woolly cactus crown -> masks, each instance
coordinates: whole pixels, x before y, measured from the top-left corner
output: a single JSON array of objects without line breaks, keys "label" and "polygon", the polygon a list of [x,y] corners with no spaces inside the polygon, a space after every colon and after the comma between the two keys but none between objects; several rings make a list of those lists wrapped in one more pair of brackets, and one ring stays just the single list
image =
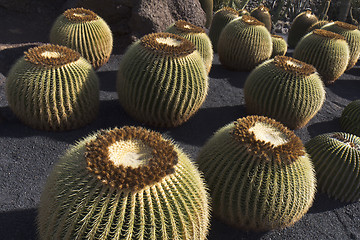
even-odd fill
[{"label": "woolly cactus crown", "polygon": [[87,9],[81,8],[73,8],[66,10],[63,14],[69,21],[78,22],[86,22],[95,20],[99,18],[93,11]]},{"label": "woolly cactus crown", "polygon": [[204,29],[200,27],[183,20],[180,20],[175,23],[176,30],[186,33],[205,33],[205,31]]},{"label": "woolly cactus crown", "polygon": [[293,74],[303,76],[310,76],[310,75],[315,73],[316,69],[311,65],[306,63],[287,56],[276,56],[274,59],[274,65],[280,69]]},{"label": "woolly cactus crown", "polygon": [[335,25],[341,28],[348,30],[356,30],[359,28],[355,25],[340,21],[335,21],[334,24]]},{"label": "woolly cactus crown", "polygon": [[313,34],[315,34],[319,36],[331,39],[337,39],[344,40],[345,42],[345,37],[344,37],[339,34],[329,31],[322,29],[315,29],[314,31],[313,29]]},{"label": "woolly cactus crown", "polygon": [[248,25],[260,26],[264,26],[266,25],[262,22],[258,20],[254,17],[246,15],[245,15],[243,16],[242,17],[242,21]]}]

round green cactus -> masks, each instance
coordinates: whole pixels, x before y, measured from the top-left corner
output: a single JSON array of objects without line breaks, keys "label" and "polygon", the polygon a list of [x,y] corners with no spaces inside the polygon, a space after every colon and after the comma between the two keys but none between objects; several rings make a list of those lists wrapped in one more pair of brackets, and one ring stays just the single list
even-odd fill
[{"label": "round green cactus", "polygon": [[275,58],[274,57],[279,55],[280,56],[284,56],[286,54],[287,50],[287,44],[284,38],[278,35],[271,35],[273,45],[273,49],[272,53],[271,58]]},{"label": "round green cactus", "polygon": [[346,132],[360,136],[360,99],[352,102],[345,107],[340,118],[340,124],[343,130]]},{"label": "round green cactus", "polygon": [[271,16],[268,8],[261,4],[258,7],[253,9],[250,14],[258,20],[264,23],[266,28],[267,28],[270,33],[272,26]]},{"label": "round green cactus", "polygon": [[295,47],[302,37],[307,33],[307,29],[312,25],[317,22],[318,22],[318,19],[310,10],[303,12],[296,16],[292,24],[288,34],[288,44],[290,48],[295,48]]},{"label": "round green cactus", "polygon": [[344,37],[338,34],[322,29],[316,29],[310,33],[306,35],[300,40],[295,49],[293,53],[293,57],[301,61],[303,61],[314,66],[317,70],[325,84],[328,85],[334,83],[345,71],[348,65],[350,54],[348,45]]},{"label": "round green cactus", "polygon": [[351,134],[338,132],[319,135],[307,142],[305,146],[314,164],[318,181],[319,189],[329,195],[329,196],[344,202],[354,202],[360,200],[360,138]]},{"label": "round green cactus", "polygon": [[316,22],[310,26],[307,30],[307,33],[309,33],[316,29],[320,29],[324,26],[330,22],[326,20],[322,20],[317,22]]},{"label": "round green cactus", "polygon": [[289,57],[283,56],[276,56],[275,58],[265,62],[252,71],[245,82],[244,88],[244,92],[246,107],[248,113],[266,116],[273,118],[281,122],[288,127],[292,129],[297,129],[305,126],[308,122],[321,108],[325,99],[325,91],[323,82],[313,66]]},{"label": "round green cactus", "polygon": [[85,125],[91,122],[97,116],[99,104],[99,80],[91,65],[75,51],[66,47],[49,44],[29,49],[12,67],[9,73],[6,83],[6,90],[9,106],[18,118],[27,125],[37,129],[58,131],[74,129]]},{"label": "round green cactus", "polygon": [[206,15],[206,20],[205,27],[208,28],[211,24],[213,16],[213,0],[200,0],[200,2],[201,6],[204,11]]},{"label": "round green cactus", "polygon": [[188,40],[180,36],[169,33],[153,33],[145,36],[138,41],[131,45],[122,58],[118,72],[117,81],[117,90],[120,102],[127,113],[138,120],[153,126],[166,127],[178,126],[186,121],[200,108],[206,97],[208,89],[208,81],[206,69],[202,58],[197,50],[195,45]]},{"label": "round green cactus", "polygon": [[130,127],[123,127],[99,132],[84,139],[71,148],[60,160],[50,175],[40,198],[39,213],[37,218],[40,240],[55,239],[161,239],[167,240],[174,239],[206,239],[209,225],[209,214],[208,197],[202,176],[186,154],[169,140],[164,139],[159,133],[140,128]]},{"label": "round green cactus", "polygon": [[249,116],[240,119],[221,128],[210,138],[200,151],[198,158],[199,167],[203,172],[209,186],[213,205],[213,211],[216,216],[231,225],[247,230],[261,231],[282,228],[292,225],[306,213],[312,204],[316,189],[316,182],[314,170],[311,162],[300,139],[291,131],[278,122],[269,118],[256,116]]},{"label": "round green cactus", "polygon": [[225,7],[215,12],[213,18],[212,23],[209,30],[209,37],[212,43],[213,48],[214,52],[217,52],[217,47],[218,41],[220,34],[223,29],[228,23],[234,19],[239,17],[239,13],[235,10],[229,7]]},{"label": "round green cactus", "polygon": [[207,72],[211,72],[210,71],[212,65],[213,57],[213,53],[212,44],[210,39],[203,28],[197,26],[183,20],[179,20],[169,27],[166,31],[167,32],[175,34],[185,38],[186,39],[192,42],[196,47],[204,61],[206,68]]},{"label": "round green cactus", "polygon": [[268,30],[264,26],[264,24],[253,17],[244,15],[240,18],[235,19],[226,25],[220,35],[217,48],[220,62],[227,68],[239,71],[250,71],[256,67],[256,66],[271,57],[272,51],[272,44],[271,35]]},{"label": "round green cactus", "polygon": [[326,30],[342,35],[346,40],[349,46],[350,54],[350,59],[347,68],[347,70],[353,67],[357,62],[359,58],[360,54],[360,32],[357,27],[357,26],[343,22],[336,21],[328,24],[322,27],[322,29]]},{"label": "round green cactus", "polygon": [[82,56],[90,62],[95,69],[96,69],[105,64],[108,60],[112,51],[113,43],[113,39],[111,31],[109,27],[103,19],[90,10],[79,8],[75,8],[67,10],[56,19],[51,29],[50,36],[50,42],[54,44],[64,45],[79,52]]}]

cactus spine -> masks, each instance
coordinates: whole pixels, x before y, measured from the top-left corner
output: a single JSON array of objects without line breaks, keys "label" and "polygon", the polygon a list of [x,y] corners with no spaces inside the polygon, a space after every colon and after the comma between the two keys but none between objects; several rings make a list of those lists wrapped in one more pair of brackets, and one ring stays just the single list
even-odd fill
[{"label": "cactus spine", "polygon": [[280,56],[284,56],[286,54],[287,50],[287,44],[284,38],[280,36],[276,35],[271,35],[273,45],[273,49],[272,53],[271,58],[275,58],[274,57],[279,55]]},{"label": "cactus spine", "polygon": [[349,46],[350,54],[350,59],[347,68],[347,70],[353,67],[357,62],[359,58],[360,54],[360,32],[357,27],[357,26],[343,22],[337,21],[328,24],[322,27],[322,29],[334,32],[335,33],[342,35],[346,40]]},{"label": "cactus spine", "polygon": [[58,131],[74,129],[85,125],[89,123],[97,116],[99,104],[99,81],[91,65],[75,51],[66,47],[49,44],[29,49],[12,67],[9,73],[6,84],[7,99],[10,107],[17,117],[27,125],[37,129]]},{"label": "cactus spine", "polygon": [[275,119],[292,129],[296,129],[305,126],[308,122],[321,108],[325,100],[325,91],[323,83],[313,66],[289,57],[283,56],[276,56],[275,58],[265,62],[252,71],[245,82],[244,89],[244,93],[247,113],[267,116]]},{"label": "cactus spine", "polygon": [[203,180],[200,173],[187,156],[169,140],[165,139],[158,133],[138,127],[124,127],[120,129],[103,130],[82,140],[69,150],[60,160],[49,177],[41,196],[38,216],[37,220],[40,239],[150,239],[189,239],[206,239],[209,225],[209,214],[208,197]]},{"label": "cactus spine", "polygon": [[360,136],[360,100],[355,100],[349,104],[345,107],[340,118],[340,124],[343,130],[346,132]]},{"label": "cactus spine", "polygon": [[314,164],[318,181],[319,188],[330,196],[344,202],[354,202],[360,200],[360,138],[354,135],[346,133],[336,132],[334,133],[330,133],[319,135],[307,142],[305,146]]},{"label": "cactus spine", "polygon": [[213,53],[212,44],[210,39],[203,28],[197,26],[183,20],[179,20],[169,27],[166,31],[167,32],[175,34],[185,38],[186,39],[192,42],[196,47],[204,61],[207,72],[209,73],[212,65],[213,57]]},{"label": "cactus spine", "polygon": [[93,66],[96,69],[105,64],[108,60],[112,51],[113,41],[111,30],[105,21],[100,17],[90,10],[79,8],[74,8],[67,10],[56,19],[51,29],[50,36],[50,42],[54,44],[64,45],[79,52],[82,56],[90,62]]},{"label": "cactus spine", "polygon": [[267,28],[270,33],[272,26],[271,16],[268,8],[261,4],[261,5],[251,11],[251,16],[255,17],[258,20],[264,23],[266,28]]},{"label": "cactus spine", "polygon": [[200,108],[206,97],[208,89],[208,79],[204,63],[194,44],[180,36],[168,33],[157,33],[147,35],[142,38],[131,46],[123,56],[118,72],[117,81],[117,90],[120,102],[123,107],[130,115],[139,120],[148,124],[156,126],[167,127],[178,126],[186,121]]},{"label": "cactus spine", "polygon": [[337,80],[345,71],[348,65],[349,59],[350,54],[348,45],[344,37],[338,34],[322,29],[315,29],[314,31],[304,36],[299,42],[294,50],[293,57],[301,61],[303,61],[314,66],[317,70],[325,84],[331,84]]},{"label": "cactus spine", "polygon": [[256,67],[256,66],[271,57],[272,51],[272,44],[271,35],[264,26],[264,24],[253,17],[244,15],[240,18],[235,19],[226,25],[222,32],[221,32],[218,44],[218,49],[219,59],[222,65],[226,66],[227,68],[239,71],[250,71]]},{"label": "cactus spine", "polygon": [[300,40],[306,33],[308,28],[319,20],[318,19],[311,11],[305,11],[296,16],[293,22],[289,31],[288,38],[288,44],[290,48],[295,48],[295,47]]},{"label": "cactus spine", "polygon": [[217,47],[218,41],[220,34],[223,29],[228,23],[234,19],[239,17],[239,13],[235,10],[231,8],[227,7],[225,7],[215,12],[215,13],[213,17],[212,23],[209,30],[209,37],[212,43],[213,48],[214,52],[217,52]]},{"label": "cactus spine", "polygon": [[203,172],[209,186],[213,203],[213,211],[215,215],[227,223],[246,230],[260,231],[287,227],[299,220],[307,211],[312,204],[316,188],[316,182],[314,170],[311,162],[300,139],[292,132],[276,121],[265,117],[252,116],[240,119],[219,129],[207,142],[200,151],[198,158],[199,167]]}]

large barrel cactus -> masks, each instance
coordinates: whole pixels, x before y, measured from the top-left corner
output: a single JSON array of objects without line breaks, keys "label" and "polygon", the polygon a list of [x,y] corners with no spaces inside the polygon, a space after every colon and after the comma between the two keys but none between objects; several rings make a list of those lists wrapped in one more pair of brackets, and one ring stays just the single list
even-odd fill
[{"label": "large barrel cactus", "polygon": [[140,128],[130,127],[124,127],[120,129],[102,130],[84,139],[68,150],[54,168],[47,181],[41,196],[37,221],[40,240],[57,239],[143,239],[152,240],[159,239],[168,240],[179,239],[190,240],[197,239],[202,240],[206,239],[209,225],[209,214],[208,197],[202,176],[184,152],[173,144],[171,140],[164,139],[159,133]]},{"label": "large barrel cactus", "polygon": [[270,33],[272,26],[271,16],[268,8],[261,4],[258,7],[253,9],[250,14],[258,20],[264,23],[266,28],[269,30]]},{"label": "large barrel cactus", "polygon": [[276,56],[275,58],[265,62],[252,71],[245,82],[244,89],[245,100],[247,112],[251,114],[262,115],[273,118],[292,129],[297,129],[305,126],[308,122],[321,108],[325,99],[325,91],[323,82],[313,66],[289,57],[283,56]]},{"label": "large barrel cactus", "polygon": [[212,23],[209,29],[209,37],[212,43],[213,48],[214,52],[217,52],[217,48],[218,40],[223,29],[228,23],[234,19],[239,17],[239,13],[235,10],[231,8],[227,7],[225,7],[215,12],[213,18]]},{"label": "large barrel cactus", "polygon": [[278,122],[269,118],[256,116],[249,116],[240,119],[221,128],[210,138],[200,151],[198,158],[199,167],[203,171],[211,193],[214,214],[222,220],[234,226],[247,230],[261,231],[282,228],[292,225],[306,213],[312,204],[316,189],[316,180],[312,163],[300,139],[291,131]]},{"label": "large barrel cactus", "polygon": [[272,44],[271,35],[262,22],[253,17],[244,15],[240,18],[235,19],[226,25],[220,35],[217,48],[219,57],[221,64],[230,69],[240,71],[250,71],[258,65],[269,58],[272,53]]},{"label": "large barrel cactus", "polygon": [[279,55],[280,56],[284,56],[286,54],[287,50],[287,44],[284,38],[278,35],[271,35],[273,45],[273,49],[272,53],[271,58],[275,58],[274,57]]},{"label": "large barrel cactus", "polygon": [[75,8],[67,10],[56,19],[51,29],[50,36],[50,42],[54,44],[64,45],[79,52],[82,56],[90,62],[93,66],[96,69],[105,64],[108,60],[112,51],[113,43],[113,37],[110,28],[104,20],[96,14],[90,10],[79,8]]},{"label": "large barrel cactus", "polygon": [[6,90],[9,106],[18,118],[27,125],[37,129],[58,131],[74,129],[85,125],[91,122],[97,116],[99,104],[99,81],[91,65],[75,51],[66,47],[49,44],[29,49],[12,67],[9,73],[6,83]]},{"label": "large barrel cactus", "polygon": [[330,84],[336,81],[345,71],[348,65],[349,59],[350,54],[348,45],[344,37],[338,34],[322,29],[316,29],[310,33],[306,35],[300,40],[295,49],[293,53],[293,57],[299,60],[307,63],[313,65],[321,76],[325,84]]},{"label": "large barrel cactus", "polygon": [[306,149],[310,156],[314,164],[318,181],[319,189],[334,198],[344,202],[354,202],[360,200],[360,138],[351,134],[339,132],[318,135],[306,143]]},{"label": "large barrel cactus", "polygon": [[143,37],[138,41],[131,45],[122,58],[118,72],[117,81],[117,90],[120,102],[127,113],[138,120],[153,126],[168,127],[178,126],[186,121],[200,108],[206,97],[208,89],[208,81],[207,74],[203,59],[197,50],[195,45],[181,36],[169,33],[153,33]]},{"label": "large barrel cactus", "polygon": [[210,70],[212,65],[213,57],[213,53],[212,44],[210,39],[203,28],[197,26],[188,22],[183,20],[179,20],[170,26],[166,31],[167,32],[175,34],[181,36],[190,41],[195,45],[200,54],[204,61],[207,71],[208,73]]},{"label": "large barrel cactus", "polygon": [[360,137],[360,99],[352,102],[345,107],[340,118],[340,124],[342,128],[344,131],[349,133],[354,134]]},{"label": "large barrel cactus", "polygon": [[315,23],[318,22],[318,18],[310,11],[308,10],[304,12],[303,12],[296,16],[292,23],[291,27],[288,34],[288,44],[290,48],[295,48],[295,47],[302,37],[306,34],[309,27]]},{"label": "large barrel cactus", "polygon": [[349,69],[353,67],[357,62],[359,58],[360,54],[360,32],[357,26],[343,22],[337,21],[336,22],[332,22],[322,27],[322,29],[334,32],[335,33],[342,35],[346,40],[349,46],[350,54],[350,58],[347,69]]}]

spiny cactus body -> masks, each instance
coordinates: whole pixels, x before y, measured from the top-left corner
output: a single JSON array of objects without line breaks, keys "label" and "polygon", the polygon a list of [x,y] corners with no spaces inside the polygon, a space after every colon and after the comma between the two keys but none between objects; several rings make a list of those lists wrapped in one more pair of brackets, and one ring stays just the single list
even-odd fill
[{"label": "spiny cactus body", "polygon": [[37,220],[40,239],[141,239],[148,240],[162,239],[166,240],[175,239],[206,239],[209,223],[209,214],[208,197],[202,176],[184,152],[174,145],[171,140],[166,140],[158,133],[140,128],[130,127],[124,127],[120,129],[103,130],[80,141],[65,154],[54,168],[47,181],[41,196],[38,216]]},{"label": "spiny cactus body", "polygon": [[180,36],[168,33],[157,33],[147,35],[142,38],[131,46],[123,56],[118,72],[117,81],[117,90],[120,102],[124,109],[132,116],[138,120],[154,126],[167,127],[178,126],[186,121],[200,108],[206,97],[208,89],[208,81],[206,69],[203,60],[193,43]]},{"label": "spiny cactus body", "polygon": [[265,62],[252,71],[245,82],[244,88],[244,92],[246,107],[248,113],[266,116],[273,118],[292,129],[297,129],[302,127],[307,124],[310,119],[321,109],[325,99],[325,93],[324,84],[313,66],[289,57],[283,56],[276,56],[275,58]]},{"label": "spiny cactus body", "polygon": [[183,20],[179,20],[169,27],[166,31],[167,32],[175,34],[185,38],[186,39],[192,42],[196,47],[204,61],[206,68],[207,72],[211,72],[210,71],[212,65],[213,57],[213,53],[212,44],[210,39],[203,28],[197,26]]},{"label": "spiny cactus body", "polygon": [[292,23],[291,27],[288,34],[288,44],[290,48],[295,48],[295,47],[302,37],[307,33],[307,29],[312,25],[317,22],[318,22],[318,18],[310,11],[305,11],[296,16]]},{"label": "spiny cactus body", "polygon": [[292,132],[276,121],[265,117],[249,116],[240,119],[219,129],[207,142],[201,150],[198,157],[199,168],[203,171],[209,187],[213,204],[213,211],[216,216],[231,225],[247,230],[261,231],[286,227],[292,225],[304,215],[312,204],[316,188],[315,173],[311,162],[300,139]]},{"label": "spiny cactus body", "polygon": [[271,57],[272,51],[272,44],[271,35],[268,30],[264,26],[264,24],[253,17],[244,15],[240,18],[235,19],[226,25],[222,32],[221,32],[217,48],[221,64],[230,69],[241,71],[250,71],[256,67],[256,66]]},{"label": "spiny cactus body", "polygon": [[73,9],[68,9],[56,19],[51,29],[50,36],[50,42],[54,44],[64,45],[79,52],[82,56],[90,62],[93,66],[96,69],[105,64],[108,60],[112,51],[113,43],[113,37],[110,28],[104,20],[93,12],[89,10],[81,8],[75,8]]},{"label": "spiny cactus body", "polygon": [[271,16],[268,8],[261,4],[260,6],[256,8],[251,11],[251,16],[255,17],[258,20],[264,23],[266,28],[267,28],[270,33],[272,25]]},{"label": "spiny cactus body", "polygon": [[231,8],[227,7],[225,7],[221,9],[214,13],[213,19],[209,30],[209,37],[212,43],[213,48],[214,52],[217,52],[217,48],[218,40],[220,36],[220,34],[223,29],[228,23],[234,19],[239,17],[239,13],[235,10]]},{"label": "spiny cactus body", "polygon": [[272,39],[273,46],[273,50],[272,53],[271,58],[275,58],[274,57],[279,55],[280,56],[284,56],[286,54],[287,50],[287,44],[284,38],[280,36],[276,35],[271,35]]},{"label": "spiny cactus body", "polygon": [[349,104],[345,107],[340,118],[340,124],[343,130],[346,132],[360,136],[360,100],[355,100]]},{"label": "spiny cactus body", "polygon": [[318,135],[306,143],[306,149],[313,161],[318,181],[319,189],[334,198],[344,202],[354,202],[360,200],[360,138],[351,134],[339,132]]},{"label": "spiny cactus body", "polygon": [[342,35],[346,40],[349,46],[350,54],[350,59],[347,68],[347,70],[353,67],[357,62],[359,58],[360,54],[360,32],[357,26],[343,22],[335,21],[337,22],[332,22],[322,27],[322,29],[334,32],[335,33]]},{"label": "spiny cactus body", "polygon": [[247,15],[250,16],[250,13],[245,9],[240,9],[238,12],[239,16]]},{"label": "spiny cactus body", "polygon": [[200,2],[201,6],[204,11],[206,15],[206,20],[205,27],[208,28],[211,24],[213,16],[213,0],[200,0]]},{"label": "spiny cactus body", "polygon": [[320,29],[324,26],[330,22],[326,20],[322,20],[317,22],[316,22],[310,26],[307,30],[307,33],[309,33],[316,29]]},{"label": "spiny cactus body", "polygon": [[97,116],[99,104],[99,81],[91,65],[78,53],[73,50],[63,46],[51,45],[49,44],[29,49],[12,67],[9,73],[6,84],[7,99],[10,107],[17,117],[27,125],[37,129],[58,131],[74,129],[85,125],[89,123]]},{"label": "spiny cactus body", "polygon": [[348,45],[344,37],[338,34],[322,29],[316,29],[310,33],[306,35],[300,40],[295,49],[293,53],[293,57],[299,60],[307,63],[313,65],[321,76],[325,84],[330,84],[336,81],[345,71],[348,65],[349,59],[350,54]]}]

